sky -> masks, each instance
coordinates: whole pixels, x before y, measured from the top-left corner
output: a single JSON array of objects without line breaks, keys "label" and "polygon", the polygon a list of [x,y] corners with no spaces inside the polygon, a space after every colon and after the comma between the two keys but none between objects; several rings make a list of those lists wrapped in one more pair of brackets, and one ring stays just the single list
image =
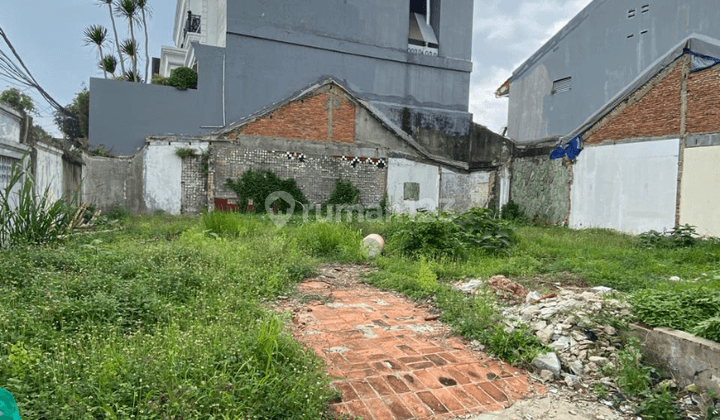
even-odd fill
[{"label": "sky", "polygon": [[[484,125],[496,132],[501,132],[507,123],[507,98],[495,98],[494,92],[523,62],[592,0],[475,0],[473,39],[473,71],[471,78],[469,109],[476,123]],[[99,24],[107,27],[112,38],[111,24],[107,6],[102,6],[95,0],[1,0],[5,4],[0,15],[0,25],[39,84],[62,105],[69,104],[77,92],[88,86],[90,77],[103,77],[102,71],[97,66],[97,50],[84,44],[83,31],[88,25]],[[150,57],[159,57],[161,45],[171,46],[176,0],[148,0],[153,12],[148,25]],[[35,117],[35,122],[56,136],[61,136],[52,120],[52,108],[33,91],[25,91],[35,98],[40,115]],[[127,24],[121,19],[116,18],[120,39],[128,37]],[[7,80],[0,78],[0,91],[13,86]],[[0,49],[9,52],[5,44],[0,42]],[[139,37],[142,48],[144,39]],[[145,57],[142,49],[139,56]]]}]

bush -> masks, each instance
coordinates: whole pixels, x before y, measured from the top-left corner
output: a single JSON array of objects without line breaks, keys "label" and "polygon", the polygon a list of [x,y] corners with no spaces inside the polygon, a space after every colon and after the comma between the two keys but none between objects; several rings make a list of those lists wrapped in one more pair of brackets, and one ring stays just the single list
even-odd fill
[{"label": "bush", "polygon": [[693,247],[697,242],[695,227],[687,224],[675,227],[669,231],[659,232],[652,230],[640,234],[638,238],[641,246],[648,249],[659,248],[672,248]]},{"label": "bush", "polygon": [[0,93],[0,101],[6,104],[15,110],[21,112],[30,113],[34,113],[36,112],[32,98],[28,95],[21,92],[16,88],[10,88]]},{"label": "bush", "polygon": [[463,258],[473,249],[483,250],[487,252],[504,252],[515,242],[513,228],[505,221],[493,217],[493,213],[490,209],[482,208],[474,208],[464,213],[456,216],[449,213],[440,212],[436,214],[420,213],[412,218],[406,215],[393,216],[393,224],[388,243],[390,250],[396,250],[405,255],[417,257],[422,255],[432,258],[446,257],[453,258]]},{"label": "bush", "polygon": [[187,67],[179,67],[172,70],[170,77],[165,80],[164,84],[167,86],[171,86],[175,87],[179,89],[189,89],[187,88],[196,89],[197,87],[197,75],[196,71],[191,68]]},{"label": "bush", "polygon": [[513,201],[511,200],[502,206],[501,211],[501,218],[508,220],[524,221],[528,219],[527,218],[521,206]]},{"label": "bush", "polygon": [[690,332],[704,338],[718,341],[719,324],[711,319],[720,315],[720,292],[709,287],[695,287],[682,290],[664,290],[646,289],[636,292],[630,299],[635,316],[640,320],[652,327],[662,326]]},{"label": "bush", "polygon": [[25,161],[23,160],[18,163],[13,163],[7,184],[0,192],[0,249],[25,244],[38,244],[56,241],[58,237],[69,229],[73,216],[72,206],[62,200],[51,201],[47,187],[41,196],[36,195],[34,189],[35,184],[32,174],[25,169]]},{"label": "bush", "polygon": [[73,102],[65,107],[66,112],[62,110],[55,111],[54,116],[54,120],[60,131],[64,134],[65,138],[71,140],[81,138],[87,138],[89,131],[89,91],[86,89],[82,89],[73,100]]},{"label": "bush", "polygon": [[350,181],[336,180],[335,188],[326,201],[324,205],[353,205],[358,204],[360,195],[360,190],[352,185]]},{"label": "bush", "polygon": [[[238,205],[241,210],[247,209],[248,200],[252,200],[253,204],[254,212],[261,213],[266,211],[265,205],[268,197],[275,192],[284,192],[290,194],[296,203],[306,204],[307,202],[302,192],[296,185],[295,180],[291,178],[283,180],[274,173],[270,171],[256,170],[249,169],[236,182],[229,179],[226,180],[226,186],[235,192],[238,198]],[[285,212],[290,208],[291,204],[279,198],[276,202],[278,206],[279,211]],[[295,206],[295,211],[302,211],[301,206]]]}]

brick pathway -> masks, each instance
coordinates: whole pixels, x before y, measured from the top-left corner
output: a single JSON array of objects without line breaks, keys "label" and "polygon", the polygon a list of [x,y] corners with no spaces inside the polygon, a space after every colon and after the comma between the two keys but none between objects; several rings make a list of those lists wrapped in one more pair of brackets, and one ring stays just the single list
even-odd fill
[{"label": "brick pathway", "polygon": [[[469,349],[432,315],[405,297],[382,291],[346,278],[342,281],[336,281],[347,268],[324,268],[321,275],[298,286],[300,292],[314,301],[294,307],[294,333],[298,340],[304,342],[326,361],[329,374],[337,378],[332,385],[342,392],[342,401],[333,405],[333,410],[337,415],[344,414],[377,420],[392,419],[449,419],[464,415],[499,410],[534,391],[525,373],[511,366]],[[535,391],[542,391],[542,386],[535,385]],[[291,309],[286,305],[282,309]]]}]

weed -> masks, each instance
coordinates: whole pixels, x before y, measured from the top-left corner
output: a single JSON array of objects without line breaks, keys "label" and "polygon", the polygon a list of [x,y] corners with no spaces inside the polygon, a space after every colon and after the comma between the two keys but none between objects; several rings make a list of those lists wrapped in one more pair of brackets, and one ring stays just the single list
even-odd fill
[{"label": "weed", "polygon": [[[249,200],[252,200],[253,204],[254,212],[266,212],[266,200],[272,194],[278,192],[284,192],[291,195],[296,203],[306,204],[307,202],[302,192],[297,186],[293,178],[286,179],[282,179],[274,173],[270,171],[258,171],[249,169],[236,181],[229,179],[226,180],[226,186],[235,192],[238,197],[238,205],[240,209],[247,209]],[[290,208],[291,204],[278,198],[273,205],[281,212],[285,212]],[[294,211],[302,211],[302,206],[296,206]]]},{"label": "weed", "polygon": [[706,420],[720,420],[720,407],[716,404],[712,404],[707,407],[706,416]]},{"label": "weed", "polygon": [[364,260],[363,250],[361,246],[362,238],[360,231],[354,229],[347,224],[343,223],[317,221],[305,223],[293,229],[293,235],[292,244],[318,258],[344,262],[358,262]]},{"label": "weed", "polygon": [[[716,342],[720,342],[720,316],[715,316],[715,317],[707,319],[698,323],[698,324],[688,330],[693,334]],[[720,310],[718,313],[720,314]]]},{"label": "weed", "polygon": [[675,402],[674,396],[667,388],[663,388],[652,393],[639,404],[636,408],[636,414],[647,420],[680,420],[685,418],[684,412]]},{"label": "weed", "polygon": [[521,206],[513,201],[511,200],[502,206],[500,213],[502,218],[507,220],[522,221],[528,220]]},{"label": "weed", "polygon": [[196,155],[196,150],[192,148],[179,148],[175,150],[176,157],[177,156],[182,159]]},{"label": "weed", "polygon": [[348,181],[336,180],[336,184],[334,189],[326,201],[324,205],[353,205],[358,204],[360,195],[360,190]]},{"label": "weed", "polygon": [[631,337],[624,349],[618,352],[618,369],[616,375],[616,382],[625,393],[631,396],[635,396],[641,393],[648,391],[650,385],[652,368],[645,365],[641,362],[642,353],[640,351],[640,342],[637,338]]},{"label": "weed", "polygon": [[658,232],[653,229],[638,236],[639,243],[642,247],[649,248],[673,248],[692,247],[698,242],[695,227],[687,224],[680,226],[675,226],[671,231]]},{"label": "weed", "polygon": [[720,312],[720,293],[716,288],[703,285],[695,285],[693,286],[679,286],[675,289],[660,290],[652,289],[646,289],[634,293],[630,300],[634,311],[638,318],[652,327],[663,326],[687,331],[708,339],[720,339],[720,324],[716,318]]},{"label": "weed", "polygon": [[595,394],[600,398],[603,399],[607,399],[608,397],[608,392],[607,385],[603,383],[599,382],[596,382],[592,384],[592,389]]}]

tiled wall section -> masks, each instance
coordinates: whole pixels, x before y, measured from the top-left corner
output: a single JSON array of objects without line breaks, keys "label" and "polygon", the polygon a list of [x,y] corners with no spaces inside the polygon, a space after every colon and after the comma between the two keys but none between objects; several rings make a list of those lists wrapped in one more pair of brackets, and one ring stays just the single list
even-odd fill
[{"label": "tiled wall section", "polygon": [[528,217],[536,217],[540,220],[550,223],[566,223],[568,218],[569,188],[572,178],[570,170],[564,166],[562,159],[551,160],[545,155],[532,157],[520,158],[513,161],[511,188],[511,200],[520,205]]},{"label": "tiled wall section", "polygon": [[235,198],[235,194],[224,185],[228,177],[236,181],[247,169],[260,170],[270,170],[282,178],[294,178],[298,186],[311,204],[322,204],[334,189],[337,178],[349,181],[360,190],[360,204],[369,207],[377,206],[384,196],[387,173],[387,159],[371,159],[362,157],[307,155],[290,151],[276,151],[244,148],[231,143],[216,143],[211,147],[210,164],[215,198]]},{"label": "tiled wall section", "polygon": [[181,210],[182,214],[197,214],[207,207],[207,174],[203,169],[203,156],[189,156],[182,159],[182,173],[181,177],[182,193],[182,205]]}]

